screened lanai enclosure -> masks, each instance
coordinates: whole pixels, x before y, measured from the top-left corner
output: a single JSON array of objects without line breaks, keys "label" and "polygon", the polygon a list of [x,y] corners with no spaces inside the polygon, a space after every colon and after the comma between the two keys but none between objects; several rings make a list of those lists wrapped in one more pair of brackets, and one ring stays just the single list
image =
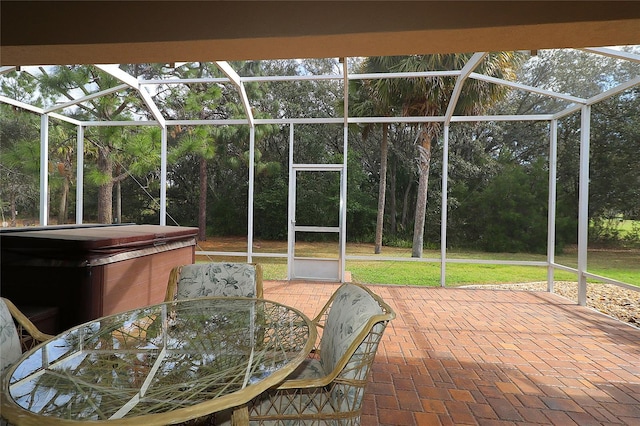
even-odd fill
[{"label": "screened lanai enclosure", "polygon": [[[235,62],[73,66],[59,67],[0,67],[2,90],[0,101],[15,111],[40,115],[39,194],[39,226],[50,226],[50,179],[56,168],[69,175],[70,190],[75,188],[75,224],[97,220],[84,209],[96,200],[85,200],[89,161],[111,161],[92,140],[98,137],[123,141],[136,148],[136,162],[127,169],[115,160],[111,167],[146,192],[149,185],[136,176],[146,176],[159,180],[158,193],[148,193],[149,205],[160,225],[198,225],[174,220],[178,211],[192,210],[194,218],[199,207],[171,197],[171,190],[181,185],[180,171],[195,170],[222,149],[235,152],[229,167],[244,168],[247,190],[239,202],[246,211],[246,249],[242,251],[200,251],[209,256],[236,256],[253,263],[265,257],[286,259],[288,279],[345,281],[347,261],[402,261],[440,264],[440,285],[445,286],[448,265],[469,263],[502,264],[545,267],[549,291],[553,291],[555,271],[571,272],[579,283],[578,304],[586,304],[587,279],[637,289],[633,284],[589,272],[587,252],[589,227],[591,115],[593,105],[618,97],[637,97],[640,86],[640,52],[636,46],[592,48],[570,51],[603,67],[598,75],[608,76],[607,64],[614,61],[626,70],[624,80],[614,75],[599,80],[597,92],[565,92],[560,79],[571,74],[571,64],[560,70],[545,70],[558,76],[542,79],[530,74],[526,80],[512,70],[495,73],[495,58],[506,53],[479,52],[457,56],[457,61],[431,68],[428,62],[414,69],[373,66],[373,58],[348,58],[317,60],[312,67],[308,61],[272,61],[258,73],[256,62]],[[463,224],[451,218],[457,204],[454,188],[449,188],[452,167],[460,167],[450,149],[451,134],[464,126],[483,125],[483,133],[468,134],[469,143],[478,137],[491,138],[492,123],[530,123],[544,134],[543,155],[547,196],[540,208],[546,211],[546,256],[544,260],[488,260],[456,257],[448,248],[452,229]],[[434,244],[439,245],[440,257],[367,255],[348,254],[347,231],[359,223],[357,208],[348,208],[357,191],[349,186],[353,174],[363,174],[353,164],[368,162],[381,164],[383,155],[364,150],[361,141],[382,128],[395,145],[405,144],[408,155],[396,159],[413,168],[413,194],[420,193],[421,185],[438,187],[428,193],[428,204],[440,217],[429,216],[428,227],[439,227]],[[555,258],[557,228],[558,176],[565,172],[558,167],[559,133],[574,133],[578,147],[573,154],[576,175],[577,267],[560,264]],[[263,146],[277,140],[287,164],[279,190],[255,200],[262,189],[258,179],[276,166],[262,157]],[[257,223],[271,220],[280,221],[287,244],[287,253],[262,250],[256,234]],[[406,96],[411,96],[402,90],[410,85],[428,87],[421,94],[426,98],[435,91],[434,81],[440,86],[439,109],[411,108],[406,99],[392,99],[390,86]],[[528,108],[468,108],[469,92],[487,98],[498,90],[502,98],[539,99]],[[309,254],[298,250],[297,242],[316,238],[334,242],[335,253]],[[50,141],[53,137],[71,140],[66,152],[68,166],[53,158]],[[522,62],[540,61],[545,52],[508,52]],[[403,214],[415,214],[417,222],[427,214],[410,204]],[[278,97],[286,94],[306,101],[296,107]],[[75,131],[60,136],[56,123],[65,123]],[[190,191],[216,191],[208,184]],[[284,200],[271,209],[265,200]],[[191,158],[180,167],[170,167],[181,159]],[[216,139],[232,141],[214,146]],[[640,182],[631,180],[628,185],[637,187]],[[362,180],[383,178],[365,175]],[[438,180],[428,183],[429,174]],[[492,155],[507,155],[503,150]]]}]

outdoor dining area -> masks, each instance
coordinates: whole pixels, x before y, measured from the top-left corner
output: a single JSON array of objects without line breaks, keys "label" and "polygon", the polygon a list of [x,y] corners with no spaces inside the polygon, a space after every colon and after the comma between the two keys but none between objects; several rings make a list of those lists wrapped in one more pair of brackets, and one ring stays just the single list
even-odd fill
[{"label": "outdoor dining area", "polygon": [[10,300],[3,298],[0,307],[2,322],[2,417],[14,425],[70,424],[297,424],[427,425],[450,424],[639,424],[640,414],[640,330],[550,293],[472,289],[432,288],[301,281],[263,281],[261,266],[255,263],[201,263],[176,266],[169,273],[164,301],[96,318],[52,336],[40,333]]},{"label": "outdoor dining area", "polygon": [[2,364],[2,416],[15,425],[70,424],[129,424],[164,425],[193,421],[214,424],[245,425],[254,420],[261,424],[275,424],[282,421],[358,423],[365,389],[377,348],[387,325],[396,315],[379,296],[363,286],[346,283],[334,291],[322,309],[311,319],[295,307],[263,298],[262,272],[259,264],[237,263],[203,263],[175,266],[170,273],[164,302],[100,317],[73,327],[55,336],[43,334],[10,300],[3,298],[0,305]]},{"label": "outdoor dining area", "polygon": [[[637,97],[640,81],[638,46],[640,14],[637,2],[442,2],[255,2],[209,1],[86,2],[3,1],[0,52],[0,104],[6,111],[2,182],[12,190],[0,197],[10,211],[0,230],[0,426],[250,425],[255,426],[640,425],[640,328],[587,307],[587,290],[595,281],[638,290],[623,278],[603,276],[588,258],[594,204],[617,220],[630,214],[595,197],[624,200],[605,179],[619,170],[619,187],[635,186],[616,161],[638,158],[619,148],[638,136],[621,101]],[[526,192],[545,195],[521,213],[528,225],[535,210],[540,227],[521,232],[528,239],[539,232],[541,250],[527,250],[523,259],[479,259],[451,254],[456,228],[465,223],[459,200],[469,201],[468,217],[477,217],[478,193],[466,190],[501,174],[528,183]],[[545,267],[547,291],[491,289],[474,273],[468,288],[445,285],[455,267],[469,264]],[[439,285],[373,284],[347,271],[347,260],[439,265]],[[381,256],[386,204],[388,218],[416,216],[412,257]],[[368,214],[374,227],[349,234],[352,242],[376,239],[375,255],[347,252],[347,233],[360,225],[360,211]],[[213,230],[216,236],[238,236],[244,246],[230,251],[195,251]],[[576,275],[577,300],[568,300],[552,290],[560,272]],[[332,242],[330,256],[298,250],[310,233]],[[558,255],[562,228],[570,229],[577,253],[568,265]],[[279,225],[268,228],[287,249],[274,251],[260,246],[267,219]],[[551,69],[544,51],[574,49],[573,59]],[[266,259],[286,263],[286,278],[265,279]],[[376,196],[375,202],[350,210],[359,193]],[[331,216],[301,207],[321,204],[331,199]],[[364,58],[407,58],[381,66]],[[517,78],[520,60],[535,64]],[[487,201],[488,212],[511,200]],[[224,187],[233,197],[210,200]],[[439,253],[423,258],[423,248],[439,248]],[[411,219],[388,229],[411,229]],[[425,241],[425,217],[433,237]],[[459,233],[460,242],[480,241]],[[225,204],[227,215],[211,208]]]}]

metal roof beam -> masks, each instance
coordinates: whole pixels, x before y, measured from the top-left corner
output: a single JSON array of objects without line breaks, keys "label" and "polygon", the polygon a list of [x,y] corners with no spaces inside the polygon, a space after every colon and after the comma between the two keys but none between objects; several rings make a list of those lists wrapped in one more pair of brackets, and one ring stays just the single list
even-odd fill
[{"label": "metal roof beam", "polygon": [[84,97],[80,98],[61,104],[57,104],[50,107],[44,110],[45,114],[51,112],[64,109],[68,107],[72,106],[106,95],[122,90],[130,86],[127,84],[123,84],[118,86],[88,95]]},{"label": "metal roof beam", "polygon": [[640,85],[640,76],[619,85],[599,94],[592,97],[587,100],[587,104],[592,105],[603,100],[607,99],[620,93],[637,85]]},{"label": "metal roof beam", "polygon": [[40,114],[41,114],[45,113],[43,109],[23,102],[6,97],[7,96],[0,95],[0,102],[1,102],[21,108],[26,110]]},{"label": "metal roof beam", "polygon": [[455,84],[445,115],[445,125],[448,125],[452,117],[463,87],[464,83],[472,72],[488,54],[487,52],[476,52],[465,65],[460,72],[460,74]]},{"label": "metal roof beam", "polygon": [[553,114],[553,119],[560,119],[567,116],[582,110],[583,105],[581,104],[574,104],[569,106],[563,110]]},{"label": "metal roof beam", "polygon": [[81,121],[76,119],[71,118],[57,113],[51,113],[48,115],[52,118],[55,118],[59,120],[63,121],[79,126],[81,125]]},{"label": "metal roof beam", "polygon": [[118,64],[96,64],[95,67],[107,73],[121,81],[126,84],[135,89],[139,89],[139,83],[137,79],[124,71],[120,69]]},{"label": "metal roof beam", "polygon": [[162,127],[166,127],[166,120],[163,116],[161,112],[153,100],[151,96],[147,90],[142,88],[138,88],[139,92],[143,100],[150,110],[156,120]]},{"label": "metal roof beam", "polygon": [[561,99],[571,102],[584,104],[586,103],[586,99],[538,88],[514,82],[485,75],[477,73],[471,73],[468,77],[475,79],[493,83],[507,86],[513,88]]},{"label": "metal roof beam", "polygon": [[0,67],[0,75],[16,70],[19,67],[13,66],[4,66]]},{"label": "metal roof beam", "polygon": [[166,121],[159,109],[147,91],[142,89],[138,80],[134,77],[119,68],[118,64],[97,64],[96,67],[101,70],[109,74],[138,91],[138,92],[158,123],[164,128]]},{"label": "metal roof beam", "polygon": [[187,126],[210,125],[250,125],[249,120],[242,118],[244,119],[204,119],[200,120],[184,119],[177,119],[167,120],[167,126],[176,125]]},{"label": "metal roof beam", "polygon": [[88,127],[107,127],[114,126],[112,127],[133,126],[156,126],[161,124],[156,121],[149,120],[145,121],[136,121],[130,120],[132,121],[85,121],[81,122],[82,125]]},{"label": "metal roof beam", "polygon": [[216,61],[216,64],[221,71],[228,77],[238,90],[246,113],[251,127],[255,126],[253,114],[251,108],[245,88],[240,77],[232,67],[225,61]]},{"label": "metal roof beam", "polygon": [[[9,98],[5,96],[0,95],[0,102],[15,106],[41,115],[47,113],[43,109],[26,103]],[[53,113],[49,116],[75,125],[79,125],[82,123],[78,120],[61,115],[59,114]]]},{"label": "metal roof beam", "polygon": [[531,114],[529,115],[497,115],[475,116],[455,116],[451,117],[451,122],[464,122],[487,121],[548,121],[553,118],[553,114]]},{"label": "metal roof beam", "polygon": [[[448,71],[431,71],[417,72],[395,73],[377,73],[355,74],[349,74],[348,80],[369,79],[417,78],[432,77],[457,76],[461,74],[458,69]],[[238,81],[242,83],[247,82],[266,82],[299,81],[310,81],[339,80],[343,79],[343,75],[336,75],[326,74],[324,75],[300,75],[278,76],[256,76],[238,77]],[[145,85],[158,85],[163,84],[170,85],[185,84],[208,83],[237,83],[230,78],[217,78],[206,77],[202,78],[181,78],[159,79],[140,80],[138,84]]]},{"label": "metal roof beam", "polygon": [[[339,75],[301,75],[299,76],[260,76],[240,77],[242,82],[263,82],[286,81],[301,81],[338,80],[344,78]],[[174,84],[216,83],[233,83],[231,79],[226,77],[219,77],[215,78],[209,77],[204,77],[202,78],[178,78],[141,80],[140,83],[144,85],[163,84],[169,85]]]},{"label": "metal roof beam", "polygon": [[363,79],[380,79],[403,78],[423,78],[436,77],[459,76],[462,72],[459,70],[448,70],[446,71],[434,71],[412,72],[380,73],[352,74],[349,77],[350,80]]},{"label": "metal roof beam", "polygon": [[580,50],[587,52],[594,53],[613,58],[617,59],[621,59],[635,62],[640,63],[640,55],[628,52],[603,47],[601,48],[585,48]]},{"label": "metal roof beam", "polygon": [[[637,85],[640,85],[640,76],[639,76],[604,92],[594,96],[586,100],[585,103],[587,105],[593,105],[601,101],[616,95]],[[582,105],[572,105],[561,111],[553,115],[553,119],[559,119],[569,115],[577,112],[581,110]]]},{"label": "metal roof beam", "polygon": [[[533,115],[498,115],[476,116],[451,116],[451,122],[507,121],[547,121],[559,117],[555,114],[537,114]],[[408,123],[444,122],[444,116],[415,116],[413,117],[348,117],[348,124],[393,123],[397,124]],[[52,112],[49,116],[77,125],[88,127],[104,127],[143,126],[153,126],[161,124],[156,121],[143,120],[137,121],[81,121],[69,118]],[[269,119],[256,119],[253,124],[258,125],[318,124],[344,124],[344,118],[335,117],[333,118],[291,118]],[[166,126],[173,126],[177,125],[186,126],[206,125],[215,126],[235,126],[250,125],[247,119],[223,119],[201,120],[166,120]],[[43,113],[41,109],[34,107],[28,106],[31,111],[38,113]],[[9,100],[11,104],[21,107],[27,104],[18,105],[17,101]],[[0,96],[0,102],[7,99]],[[574,107],[579,110],[581,106]]]},{"label": "metal roof beam", "polygon": [[186,84],[184,85],[193,84],[197,84],[204,83],[202,84],[213,83],[229,83],[231,79],[222,77],[220,78],[201,77],[203,78],[179,78],[159,79],[139,80],[140,85],[169,85]]}]

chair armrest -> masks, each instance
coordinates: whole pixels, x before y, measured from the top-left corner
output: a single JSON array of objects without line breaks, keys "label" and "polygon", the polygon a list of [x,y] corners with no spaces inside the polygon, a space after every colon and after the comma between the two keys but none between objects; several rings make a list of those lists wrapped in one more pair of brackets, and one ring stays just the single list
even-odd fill
[{"label": "chair armrest", "polygon": [[42,332],[33,324],[29,318],[22,313],[10,300],[4,299],[6,305],[15,321],[34,339],[40,342],[46,341],[54,337],[54,336]]},{"label": "chair armrest", "polygon": [[275,390],[280,390],[302,388],[307,388],[322,387],[327,385],[331,383],[334,378],[333,376],[325,376],[320,378],[314,379],[285,380],[285,381],[275,388]]},{"label": "chair armrest", "polygon": [[251,264],[255,267],[256,279],[256,295],[255,297],[260,299],[263,298],[263,269],[261,264],[257,263],[253,263]]},{"label": "chair armrest", "polygon": [[177,283],[183,266],[175,266],[170,272],[166,291],[164,301],[167,302],[174,301],[176,296],[177,290]]}]

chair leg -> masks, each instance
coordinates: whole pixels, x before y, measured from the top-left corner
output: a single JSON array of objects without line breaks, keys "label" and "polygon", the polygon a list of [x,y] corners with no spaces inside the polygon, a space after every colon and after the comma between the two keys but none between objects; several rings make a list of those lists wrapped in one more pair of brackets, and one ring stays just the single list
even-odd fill
[{"label": "chair leg", "polygon": [[231,419],[231,426],[245,426],[249,425],[249,417],[248,408],[246,404],[239,407],[234,408]]}]

